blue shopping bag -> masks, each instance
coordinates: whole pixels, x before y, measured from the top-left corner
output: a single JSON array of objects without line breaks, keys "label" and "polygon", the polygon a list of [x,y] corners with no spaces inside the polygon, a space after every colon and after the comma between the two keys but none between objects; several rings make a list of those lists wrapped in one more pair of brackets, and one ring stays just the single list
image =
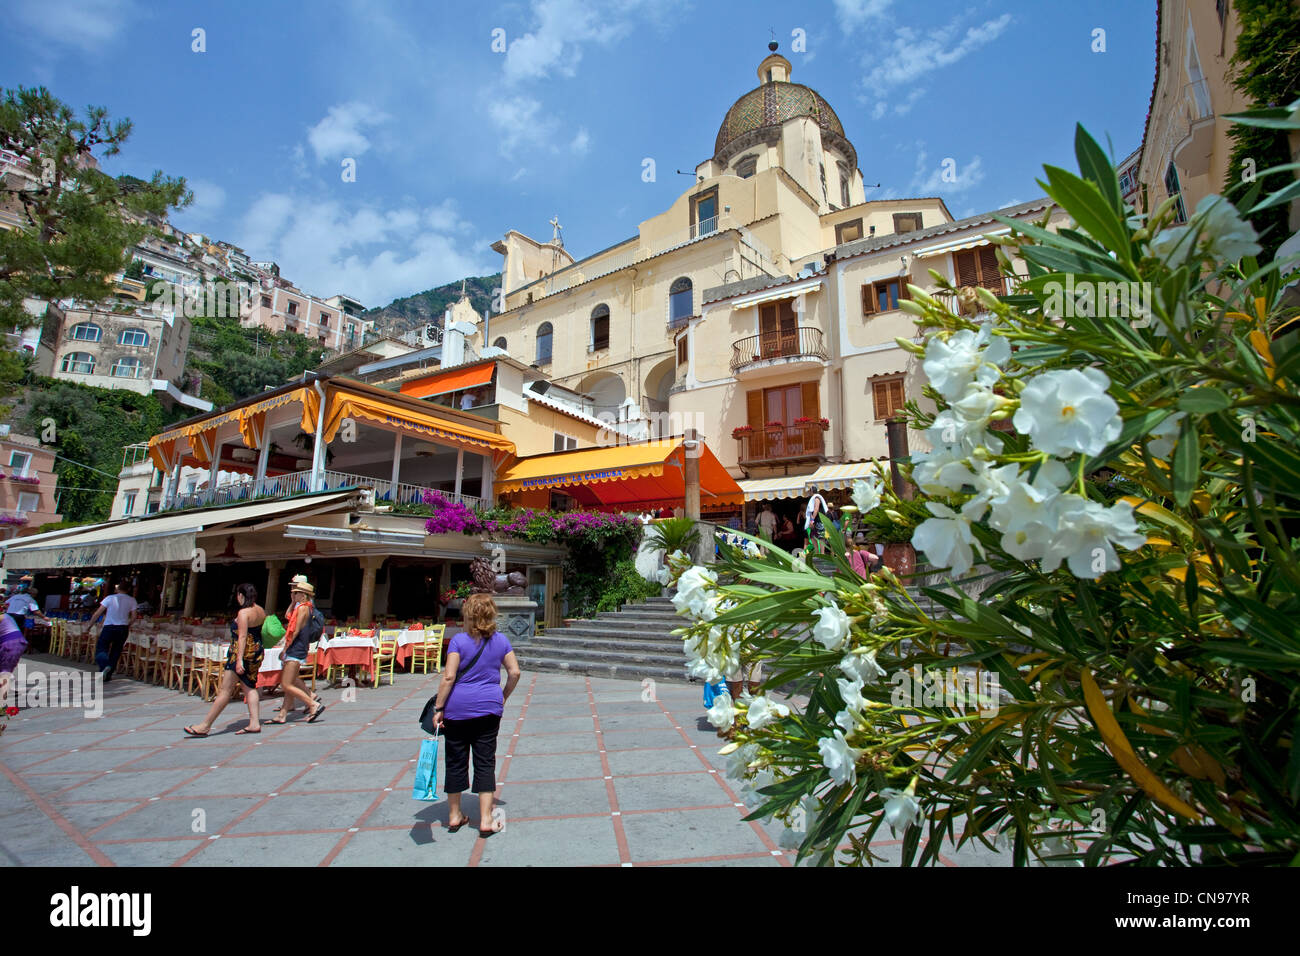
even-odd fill
[{"label": "blue shopping bag", "polygon": [[438,742],[436,737],[422,740],[419,757],[417,763],[415,781],[413,787],[412,798],[421,801],[434,801],[438,799],[436,791],[436,777]]},{"label": "blue shopping bag", "polygon": [[712,707],[714,702],[717,697],[728,692],[725,681],[719,681],[713,684],[705,684],[703,692],[703,700],[704,706],[707,710]]}]

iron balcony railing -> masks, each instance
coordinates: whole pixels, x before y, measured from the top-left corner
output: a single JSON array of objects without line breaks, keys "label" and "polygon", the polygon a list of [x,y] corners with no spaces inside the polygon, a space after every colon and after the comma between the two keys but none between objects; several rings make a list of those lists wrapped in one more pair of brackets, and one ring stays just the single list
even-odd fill
[{"label": "iron balcony railing", "polygon": [[[211,506],[258,499],[290,497],[311,492],[312,471],[301,471],[264,478],[260,485],[249,476],[248,480],[220,485],[214,489],[202,489],[186,494],[180,494],[161,503],[159,510],[165,511]],[[323,474],[323,490],[338,490],[363,487],[374,488],[376,504],[422,504],[426,486],[399,482],[395,487],[391,480],[326,470]],[[485,498],[442,492],[446,498],[463,503],[470,508],[479,509],[487,506]]]},{"label": "iron balcony railing", "polygon": [[732,372],[752,363],[780,358],[803,357],[826,360],[828,356],[820,328],[802,327],[777,330],[741,339],[734,343],[731,367]]},{"label": "iron balcony railing", "polygon": [[737,436],[740,444],[739,461],[743,464],[824,457],[825,451],[825,433],[820,423],[787,424],[778,429],[769,427],[757,428],[751,433]]}]

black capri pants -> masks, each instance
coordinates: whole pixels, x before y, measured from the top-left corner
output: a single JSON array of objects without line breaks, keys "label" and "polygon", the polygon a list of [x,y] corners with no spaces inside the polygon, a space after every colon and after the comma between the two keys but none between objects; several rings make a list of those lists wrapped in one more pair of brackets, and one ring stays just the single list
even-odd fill
[{"label": "black capri pants", "polygon": [[469,789],[469,759],[472,750],[474,768],[473,793],[492,793],[496,790],[495,771],[495,758],[501,715],[485,715],[464,720],[444,720],[444,734],[446,758],[444,793],[461,793]]}]

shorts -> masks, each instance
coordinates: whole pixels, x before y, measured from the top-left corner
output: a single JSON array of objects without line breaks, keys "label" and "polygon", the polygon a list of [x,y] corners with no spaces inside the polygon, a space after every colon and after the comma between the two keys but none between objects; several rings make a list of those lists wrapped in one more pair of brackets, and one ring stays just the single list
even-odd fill
[{"label": "shorts", "polygon": [[290,653],[287,652],[282,655],[282,661],[299,663],[301,665],[306,665],[306,657],[297,657]]}]

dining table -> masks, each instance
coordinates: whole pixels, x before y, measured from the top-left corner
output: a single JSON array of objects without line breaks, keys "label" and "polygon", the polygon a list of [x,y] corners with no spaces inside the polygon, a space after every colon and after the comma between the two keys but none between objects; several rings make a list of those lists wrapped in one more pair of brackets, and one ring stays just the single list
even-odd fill
[{"label": "dining table", "polygon": [[379,645],[378,636],[343,635],[345,636],[328,638],[322,637],[318,644],[316,659],[317,666],[323,668],[342,666],[356,666],[362,668],[373,678],[374,662],[374,654]]}]

